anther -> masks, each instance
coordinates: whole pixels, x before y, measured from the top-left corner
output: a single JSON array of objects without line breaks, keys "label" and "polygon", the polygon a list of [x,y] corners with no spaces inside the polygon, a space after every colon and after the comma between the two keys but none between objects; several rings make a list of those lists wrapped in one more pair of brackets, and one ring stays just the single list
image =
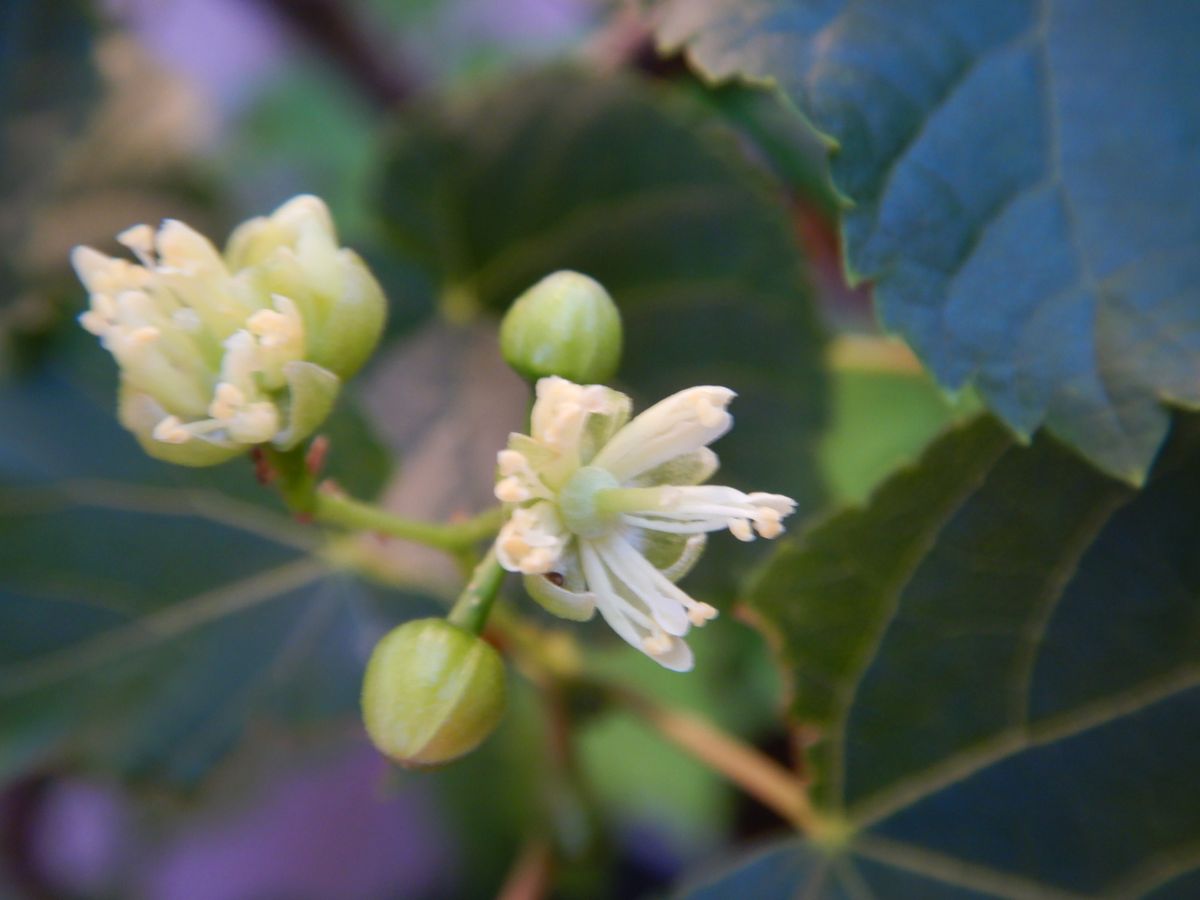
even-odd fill
[{"label": "anther", "polygon": [[153,253],[154,249],[154,230],[148,224],[139,224],[126,229],[117,235],[117,240],[132,251],[144,265],[150,267],[154,265]]},{"label": "anther", "polygon": [[165,443],[180,444],[187,442],[192,437],[179,418],[175,416],[167,416],[158,422],[152,433],[154,439]]},{"label": "anther", "polygon": [[520,452],[510,449],[500,450],[497,456],[497,463],[500,474],[505,477],[515,475],[525,466],[525,458]]},{"label": "anther", "polygon": [[738,539],[745,542],[754,541],[754,534],[750,522],[746,519],[731,519],[728,526],[731,533]]},{"label": "anther", "polygon": [[151,326],[141,326],[129,332],[128,337],[129,341],[134,344],[141,345],[152,343],[160,337],[160,331],[157,327]]},{"label": "anther", "polygon": [[531,494],[520,482],[517,478],[511,476],[501,480],[496,484],[494,492],[497,499],[505,503],[519,503],[529,499]]},{"label": "anther", "polygon": [[213,400],[209,408],[209,413],[214,419],[227,420],[233,417],[239,408],[245,404],[246,400],[245,394],[236,386],[228,382],[221,382],[216,387]]}]

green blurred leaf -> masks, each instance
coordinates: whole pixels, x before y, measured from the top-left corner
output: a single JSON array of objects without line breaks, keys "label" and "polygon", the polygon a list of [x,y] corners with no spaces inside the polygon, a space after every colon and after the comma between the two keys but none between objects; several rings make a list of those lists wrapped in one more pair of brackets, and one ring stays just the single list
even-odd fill
[{"label": "green blurred leaf", "polygon": [[840,503],[862,503],[873,489],[900,465],[914,461],[930,440],[952,422],[964,420],[978,409],[978,401],[970,393],[954,401],[947,398],[924,372],[896,372],[835,369],[831,372],[831,405],[830,424],[821,441],[819,454],[824,475],[833,498]]},{"label": "green blurred leaf", "polygon": [[[85,1],[69,0],[49,4],[33,0],[6,0],[0,11],[0,194],[9,202],[42,187],[54,168],[46,163],[63,149],[63,139],[83,124],[89,103],[98,85],[91,55],[93,25]],[[5,210],[2,222],[6,244],[14,238],[15,210]]]},{"label": "green blurred leaf", "polygon": [[357,247],[367,235],[370,221],[369,194],[366,186],[375,147],[377,118],[365,99],[317,63],[305,63],[293,66],[267,85],[240,119],[223,149],[222,160],[227,178],[248,212],[260,214],[298,193],[316,193],[330,206],[344,244]]},{"label": "green blurred leaf", "polygon": [[501,309],[548,272],[567,267],[593,276],[610,290],[624,317],[626,344],[621,377],[642,405],[693,384],[725,384],[737,390],[735,436],[719,445],[723,478],[738,487],[786,492],[811,509],[822,494],[814,450],[826,407],[820,336],[802,275],[801,261],[783,208],[748,177],[733,148],[705,133],[693,120],[694,107],[675,104],[643,84],[618,78],[596,80],[558,71],[519,80],[450,108],[420,110],[402,120],[379,197],[384,226],[397,248],[429,271],[449,314]]},{"label": "green blurred leaf", "polygon": [[797,199],[809,205],[824,218],[833,219],[840,212],[841,204],[830,182],[826,148],[820,139],[778,92],[768,91],[741,83],[706,85],[698,81],[687,85],[698,101],[708,105],[717,118],[735,130],[751,160],[763,166],[782,182]]},{"label": "green blurred leaf", "polygon": [[34,210],[48,200],[57,172],[56,164],[69,144],[69,138],[83,126],[99,82],[91,56],[93,27],[87,4],[79,0],[46,3],[35,0],[8,0],[0,6],[0,199],[0,346],[0,373],[9,367],[13,336],[42,331],[53,317],[46,301],[25,291],[21,282],[22,254],[30,238]]},{"label": "green blurred leaf", "polygon": [[[598,799],[617,821],[648,823],[665,830],[685,850],[707,849],[727,834],[736,797],[729,782],[665,739],[628,711],[611,709],[581,726],[576,737],[578,750],[588,781],[595,786]],[[699,660],[696,670],[684,678],[615,643],[588,656],[591,669],[617,683],[636,684],[640,692],[669,708],[689,710],[751,742],[778,727],[779,681],[758,633],[732,619],[692,633],[688,639]]]},{"label": "green blurred leaf", "polygon": [[1200,115],[1194,87],[1200,80],[1200,17],[1188,0],[1132,4],[1119,0],[935,0],[679,0],[666,4],[659,38],[665,47],[685,47],[703,74],[717,80],[736,76],[775,82],[836,146],[831,168],[835,184],[855,204],[844,213],[844,233],[849,263],[874,281],[881,319],[906,337],[942,383],[955,388],[973,379],[988,404],[1018,433],[1029,435],[1042,423],[1107,471],[1135,483],[1144,476],[1170,422],[1162,401],[1200,405],[1198,303],[1200,276]]},{"label": "green blurred leaf", "polygon": [[819,806],[848,827],[846,838],[826,849],[792,848],[792,891],[813,886],[812,896],[841,896],[832,881],[817,891],[819,873],[846,870],[877,896],[937,896],[934,885],[900,890],[898,879],[930,878],[945,896],[1140,896],[1197,867],[1195,848],[1200,838],[1200,786],[1193,775],[1200,760],[1200,559],[1196,552],[1196,509],[1200,507],[1200,419],[1181,419],[1142,492],[1103,476],[1049,438],[1021,449],[991,419],[957,430],[933,445],[919,465],[888,480],[866,510],[842,514],[782,549],[747,600],[777,633],[783,662],[793,684],[792,713],[820,733],[812,753]]},{"label": "green blurred leaf", "polygon": [[[87,337],[77,351],[74,336],[59,348],[59,364],[0,384],[0,559],[0,779],[47,757],[186,784],[199,779],[254,723],[254,728],[314,726],[355,713],[363,664],[375,638],[398,619],[435,610],[433,601],[410,595],[385,596],[324,560],[321,533],[289,520],[271,493],[254,484],[248,461],[196,472],[149,460],[113,418],[112,361]],[[379,489],[390,465],[351,411],[332,419],[334,472],[342,483],[370,494]]]}]

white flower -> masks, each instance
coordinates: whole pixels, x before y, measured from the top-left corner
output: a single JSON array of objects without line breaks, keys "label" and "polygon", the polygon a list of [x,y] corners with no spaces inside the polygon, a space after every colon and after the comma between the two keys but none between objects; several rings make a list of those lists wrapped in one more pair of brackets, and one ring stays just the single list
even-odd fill
[{"label": "white flower", "polygon": [[794,510],[795,502],[784,496],[702,484],[717,468],[717,456],[706,446],[729,431],[733,420],[727,408],[735,393],[724,387],[698,386],[672,395],[629,421],[631,406],[628,396],[599,385],[581,386],[556,376],[538,381],[529,435],[512,434],[507,448],[498,454],[497,499],[515,506],[495,545],[502,567],[523,574],[530,594],[554,613],[582,621],[597,610],[622,638],[669,669],[686,672],[694,665],[691,650],[681,637],[718,614],[712,606],[695,600],[675,585],[702,553],[707,532],[726,529],[742,541],[782,534],[782,519]]},{"label": "white flower", "polygon": [[138,224],[117,236],[139,262],[107,256],[89,247],[75,247],[71,262],[90,294],[90,307],[78,319],[111,352],[121,369],[120,418],[153,456],[194,466],[220,462],[252,445],[271,441],[284,450],[306,437],[327,416],[342,380],[356,370],[380,336],[386,304],[381,291],[357,256],[339,246],[327,208],[318,198],[300,195],[266,217],[246,221],[233,234],[223,256],[208,239],[181,222],[169,219],[157,230]]}]

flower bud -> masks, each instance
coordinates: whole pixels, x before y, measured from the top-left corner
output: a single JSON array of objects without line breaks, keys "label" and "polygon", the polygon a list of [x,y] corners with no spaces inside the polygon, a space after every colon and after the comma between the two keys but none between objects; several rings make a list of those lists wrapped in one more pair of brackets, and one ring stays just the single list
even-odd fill
[{"label": "flower bud", "polygon": [[395,762],[407,766],[430,766],[449,762],[471,751],[492,732],[501,719],[505,705],[505,671],[500,656],[493,647],[479,637],[442,619],[431,618],[409,622],[392,630],[377,644],[366,669],[362,697],[362,707],[365,726],[376,747]]},{"label": "flower bud", "polygon": [[580,273],[563,270],[547,276],[520,296],[505,315],[500,332],[501,349],[507,364],[530,381],[553,374],[582,383],[600,383],[610,379],[619,367],[622,343],[622,327],[619,312],[607,291],[595,280]]},{"label": "flower bud", "polygon": [[140,224],[117,236],[140,262],[109,257],[88,247],[75,247],[71,261],[90,294],[90,307],[79,320],[112,353],[121,370],[119,417],[151,456],[188,466],[220,463],[250,446],[269,442],[283,451],[295,446],[319,427],[331,410],[343,380],[353,374],[370,355],[382,331],[386,309],[384,294],[355,253],[339,247],[328,209],[318,198],[300,195],[267,217],[254,219],[236,229],[223,256],[206,238],[179,221],[167,220],[157,231]]}]

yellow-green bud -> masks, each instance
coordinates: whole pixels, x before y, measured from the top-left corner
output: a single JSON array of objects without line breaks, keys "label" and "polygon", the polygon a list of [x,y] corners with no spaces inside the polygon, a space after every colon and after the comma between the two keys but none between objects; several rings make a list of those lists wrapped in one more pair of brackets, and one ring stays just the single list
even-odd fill
[{"label": "yellow-green bud", "polygon": [[597,281],[580,273],[563,270],[549,275],[523,293],[508,310],[500,328],[500,344],[505,361],[520,374],[530,380],[555,375],[580,383],[601,383],[610,379],[619,367],[622,344],[622,327],[619,312],[608,292]]},{"label": "yellow-green bud", "polygon": [[181,222],[168,220],[156,231],[148,225],[133,226],[117,237],[138,258],[138,263],[111,257],[87,247],[76,247],[71,259],[90,296],[90,307],[79,320],[113,355],[121,370],[119,417],[151,456],[188,466],[221,463],[251,446],[268,442],[283,451],[292,448],[317,429],[331,411],[342,381],[354,373],[373,351],[382,331],[386,310],[384,294],[358,256],[339,245],[327,207],[316,197],[299,195],[268,216],[251,220],[236,229],[223,256],[206,238]]},{"label": "yellow-green bud", "polygon": [[424,619],[406,623],[391,631],[378,643],[367,666],[362,693],[362,710],[366,728],[377,749],[397,763],[414,767],[440,765],[472,751],[496,728],[504,712],[506,691],[504,666],[497,651],[483,639],[442,619]]}]

